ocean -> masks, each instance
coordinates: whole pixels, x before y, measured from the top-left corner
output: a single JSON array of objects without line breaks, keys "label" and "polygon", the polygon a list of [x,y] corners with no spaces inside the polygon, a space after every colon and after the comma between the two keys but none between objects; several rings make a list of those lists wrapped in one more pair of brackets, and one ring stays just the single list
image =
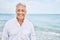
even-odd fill
[{"label": "ocean", "polygon": [[[37,40],[60,40],[60,14],[27,14],[26,17],[28,19],[33,23],[36,33]],[[5,24],[7,21],[15,17],[15,14],[4,14],[0,13],[0,32],[2,32]]]}]

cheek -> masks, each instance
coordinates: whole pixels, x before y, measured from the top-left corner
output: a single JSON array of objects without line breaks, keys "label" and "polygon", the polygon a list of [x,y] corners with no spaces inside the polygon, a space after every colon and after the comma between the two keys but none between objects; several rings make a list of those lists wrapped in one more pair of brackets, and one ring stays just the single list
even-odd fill
[{"label": "cheek", "polygon": [[23,12],[24,15],[27,15],[25,14],[27,13]]}]

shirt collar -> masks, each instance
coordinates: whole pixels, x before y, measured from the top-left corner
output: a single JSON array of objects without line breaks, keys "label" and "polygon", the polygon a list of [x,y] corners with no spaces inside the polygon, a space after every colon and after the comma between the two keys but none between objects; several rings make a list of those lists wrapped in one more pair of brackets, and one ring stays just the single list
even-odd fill
[{"label": "shirt collar", "polygon": [[16,20],[17,25],[20,27],[24,25],[26,21],[26,18],[24,18],[24,20],[21,26],[20,23],[19,25],[17,18],[15,18]]}]

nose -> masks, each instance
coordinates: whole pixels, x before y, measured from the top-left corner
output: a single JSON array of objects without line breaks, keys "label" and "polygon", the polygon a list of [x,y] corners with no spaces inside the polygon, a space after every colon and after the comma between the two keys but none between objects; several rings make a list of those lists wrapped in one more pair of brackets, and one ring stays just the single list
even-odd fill
[{"label": "nose", "polygon": [[21,11],[18,13],[22,14],[24,12]]}]

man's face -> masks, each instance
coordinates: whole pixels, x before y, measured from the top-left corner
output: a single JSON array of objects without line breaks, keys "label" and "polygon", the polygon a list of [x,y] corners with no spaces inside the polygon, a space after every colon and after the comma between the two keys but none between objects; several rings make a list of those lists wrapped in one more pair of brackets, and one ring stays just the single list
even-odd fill
[{"label": "man's face", "polygon": [[16,17],[19,19],[24,19],[26,13],[26,9],[23,5],[19,5],[16,9]]}]

